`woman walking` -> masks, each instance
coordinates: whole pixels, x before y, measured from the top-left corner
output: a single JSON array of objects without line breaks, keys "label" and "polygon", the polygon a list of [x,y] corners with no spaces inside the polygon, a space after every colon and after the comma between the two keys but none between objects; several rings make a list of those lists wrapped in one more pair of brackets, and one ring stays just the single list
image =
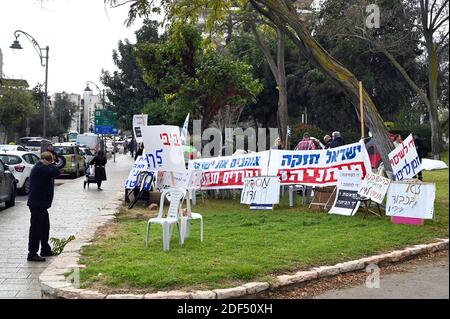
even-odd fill
[{"label": "woman walking", "polygon": [[[99,150],[95,156],[88,165],[94,165],[95,167],[95,180],[97,184],[98,188],[98,190],[102,190],[101,187],[102,181],[107,181],[105,167],[107,160],[104,151],[100,150]],[[86,185],[86,180],[85,183]]]}]

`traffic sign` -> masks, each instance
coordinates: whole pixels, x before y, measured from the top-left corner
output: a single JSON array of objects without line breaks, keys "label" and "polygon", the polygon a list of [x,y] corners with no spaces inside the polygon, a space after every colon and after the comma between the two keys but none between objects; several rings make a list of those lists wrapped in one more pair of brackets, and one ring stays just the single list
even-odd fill
[{"label": "traffic sign", "polygon": [[98,134],[108,134],[113,135],[118,134],[117,123],[117,112],[115,112],[108,110],[102,109],[99,109],[95,110],[95,133]]}]

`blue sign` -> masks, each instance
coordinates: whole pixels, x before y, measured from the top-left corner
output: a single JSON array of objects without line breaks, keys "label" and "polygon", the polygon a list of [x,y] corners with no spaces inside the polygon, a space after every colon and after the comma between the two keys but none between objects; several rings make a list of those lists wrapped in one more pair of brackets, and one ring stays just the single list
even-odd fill
[{"label": "blue sign", "polygon": [[95,132],[96,134],[100,134],[117,135],[118,133],[118,129],[114,127],[110,126],[95,126]]}]

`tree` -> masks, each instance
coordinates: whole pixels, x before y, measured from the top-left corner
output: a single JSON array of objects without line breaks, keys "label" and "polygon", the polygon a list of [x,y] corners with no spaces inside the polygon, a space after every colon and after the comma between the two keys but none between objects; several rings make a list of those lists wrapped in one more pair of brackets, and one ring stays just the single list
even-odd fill
[{"label": "tree", "polygon": [[226,56],[221,56],[211,49],[204,49],[202,45],[203,41],[200,32],[194,25],[171,25],[167,40],[160,44],[146,43],[139,44],[137,51],[138,61],[143,70],[145,80],[148,85],[156,88],[166,104],[167,113],[174,117],[174,122],[181,124],[188,111],[195,117],[202,119],[202,129],[206,128],[215,118],[219,110],[225,106],[242,107],[254,101],[256,96],[262,89],[261,84],[253,78],[250,66]]},{"label": "tree", "polygon": [[[364,24],[365,20],[361,19],[364,9],[372,2],[368,0],[347,1],[337,0],[328,0],[321,11],[324,33],[338,36],[353,37],[370,43],[374,49],[384,54],[420,99],[427,107],[432,133],[432,152],[434,158],[438,158],[442,147],[442,136],[440,128],[438,112],[440,108],[438,89],[439,85],[438,79],[440,71],[439,58],[448,43],[448,0],[441,1],[435,0],[431,2],[427,0],[408,1],[396,0],[385,0],[377,2],[382,12],[382,22],[379,28],[369,28]],[[410,56],[419,53],[422,47],[426,53],[424,65],[428,80],[422,82],[421,73],[411,69]],[[446,22],[447,28],[445,32]]]},{"label": "tree", "polygon": [[[118,49],[113,51],[113,60],[118,69],[112,73],[106,70],[102,70],[101,81],[108,89],[107,96],[112,105],[112,109],[118,113],[119,121],[119,125],[124,129],[131,129],[133,115],[141,113],[144,106],[150,102],[158,98],[158,95],[155,88],[151,87],[144,81],[142,69],[137,64],[135,52],[136,50],[136,44],[132,44],[127,39],[118,43]],[[142,27],[135,32],[137,43],[158,43],[162,40],[158,34],[158,22],[145,19]]]},{"label": "tree", "polygon": [[66,133],[70,127],[73,117],[77,111],[77,107],[74,103],[70,101],[67,94],[62,93],[60,94],[56,94],[51,116],[55,119],[57,131],[55,135],[60,135]]},{"label": "tree", "polygon": [[[341,89],[352,103],[357,113],[359,114],[359,82],[355,75],[334,58],[316,41],[299,16],[294,5],[295,0],[239,0],[235,1],[225,0],[212,2],[207,0],[180,0],[175,2],[161,0],[163,6],[168,17],[174,20],[196,20],[207,8],[208,12],[206,26],[215,27],[215,21],[223,20],[236,5],[245,10],[249,2],[257,12],[267,18],[291,39],[309,61],[322,72]],[[387,155],[393,148],[383,121],[376,107],[367,91],[363,89],[363,105],[366,123],[378,145],[387,172],[391,172],[391,166]],[[131,2],[128,21],[132,21],[137,15],[147,15],[155,10],[155,2],[147,0],[135,0]],[[116,0],[104,0],[113,5],[118,5],[122,1]]]},{"label": "tree", "polygon": [[8,141],[8,134],[10,130],[17,126],[27,118],[36,112],[36,103],[31,92],[23,88],[3,87],[2,96],[0,96],[0,125],[3,126],[5,134],[3,143],[6,144]]}]

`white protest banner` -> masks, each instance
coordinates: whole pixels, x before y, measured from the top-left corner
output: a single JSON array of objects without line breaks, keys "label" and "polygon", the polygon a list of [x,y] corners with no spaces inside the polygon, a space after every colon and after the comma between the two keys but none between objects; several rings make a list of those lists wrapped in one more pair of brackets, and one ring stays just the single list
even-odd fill
[{"label": "white protest banner", "polygon": [[[140,173],[144,171],[148,171],[148,166],[146,158],[143,156],[139,156],[136,160],[132,167],[132,168],[126,180],[124,185],[125,189],[134,189],[137,184],[137,178],[139,174]],[[153,172],[150,172],[150,175],[153,175]],[[147,186],[149,185],[144,185]]]},{"label": "white protest banner", "polygon": [[201,189],[239,189],[243,187],[243,178],[265,175],[267,174],[267,170],[270,151],[263,151],[263,152],[221,157],[209,158],[193,160],[189,161],[189,170],[201,170],[202,172]]},{"label": "white protest banner", "polygon": [[299,184],[311,186],[333,186],[337,184],[337,176],[333,173],[340,170],[358,170],[362,172],[362,177],[371,171],[371,167],[369,157],[363,141],[330,149],[311,150],[307,151],[275,150],[271,150],[270,162],[268,175],[275,175],[279,176],[282,185],[294,185]]},{"label": "white protest banner", "polygon": [[138,115],[133,115],[133,130],[136,141],[139,144],[143,142],[142,133],[142,128],[143,126],[147,126],[148,119],[148,115],[146,114],[136,114]]},{"label": "white protest banner", "polygon": [[186,144],[188,131],[189,117],[189,112],[184,122],[183,126],[181,130],[180,137],[181,142],[184,146]]},{"label": "white protest banner", "polygon": [[362,171],[337,171],[337,194],[334,203],[329,212],[331,214],[336,214],[348,216],[352,216],[358,209],[361,202],[357,200],[357,193],[361,185],[361,181]]},{"label": "white protest banner", "polygon": [[412,178],[419,173],[422,169],[421,164],[415,145],[412,135],[410,134],[406,139],[391,152],[388,155],[396,181],[400,181],[404,179],[408,179]]},{"label": "white protest banner", "polygon": [[389,216],[415,218],[428,219],[432,219],[434,214],[434,205],[436,188],[434,183],[423,183],[402,181],[404,182],[391,182],[388,192],[386,207],[386,215]]},{"label": "white protest banner", "polygon": [[251,205],[251,208],[264,209],[272,209],[272,205],[279,203],[280,185],[279,176],[259,176],[257,177],[244,177],[243,183],[244,183],[243,189],[241,195],[241,204],[246,204]]},{"label": "white protest banner", "polygon": [[143,140],[145,147],[145,154],[148,164],[150,170],[161,171],[184,172],[186,171],[182,145],[180,144],[179,128],[175,126],[158,125],[160,126],[147,126],[141,127],[142,130]]},{"label": "white protest banner", "polygon": [[390,180],[379,175],[371,173],[368,173],[362,182],[361,188],[359,190],[357,195],[368,198],[377,203],[381,205],[388,189],[390,184]]}]

